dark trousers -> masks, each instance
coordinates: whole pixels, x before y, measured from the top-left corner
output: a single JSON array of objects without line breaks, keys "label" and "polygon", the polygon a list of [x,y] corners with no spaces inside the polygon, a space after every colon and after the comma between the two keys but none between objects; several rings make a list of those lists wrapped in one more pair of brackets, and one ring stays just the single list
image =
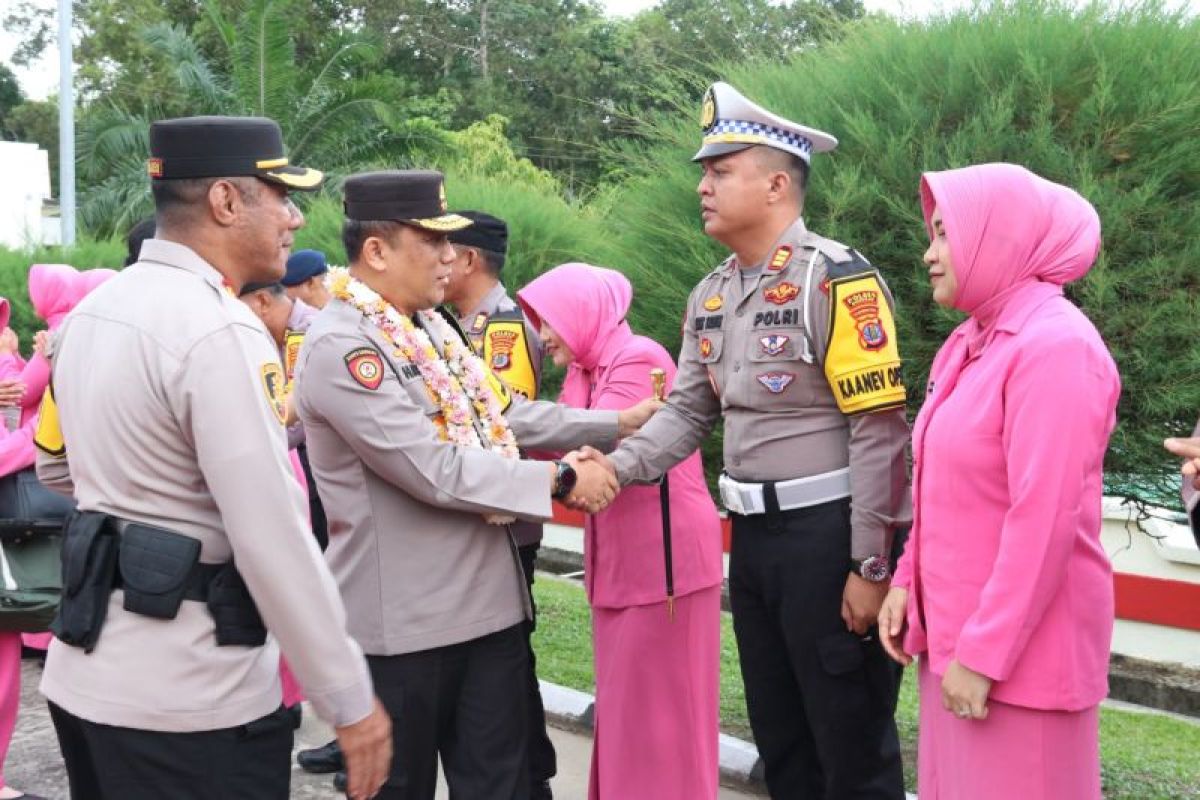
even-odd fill
[{"label": "dark trousers", "polygon": [[535,578],[535,563],[540,544],[521,545],[518,550],[529,593],[533,616],[524,626],[528,667],[526,683],[527,687],[528,732],[529,739],[528,758],[530,784],[534,799],[539,797],[537,790],[557,772],[556,754],[547,730],[544,709],[536,673],[536,657],[532,645],[532,637],[536,629],[537,611],[532,591]]},{"label": "dark trousers", "polygon": [[289,797],[293,735],[291,719],[282,708],[265,717],[238,727],[193,733],[168,733],[103,725],[78,718],[53,703],[48,703],[67,771],[72,800],[264,800],[285,800]]},{"label": "dark trousers", "polygon": [[324,551],[328,545],[328,523],[324,508],[317,489],[317,485],[310,466],[306,446],[302,444],[297,447],[297,452],[307,483],[311,528],[321,550]]},{"label": "dark trousers", "polygon": [[729,581],[733,622],[739,650],[749,716],[771,797],[781,800],[844,800],[875,798],[903,800],[902,767],[894,715],[899,685],[899,672],[883,651],[874,628],[866,638],[847,631],[840,612],[850,555],[849,500],[840,500],[804,509],[749,516],[734,515]]},{"label": "dark trousers", "polygon": [[432,800],[435,794],[438,760],[440,756],[452,800],[524,800],[528,794],[526,681],[527,665],[523,627],[519,624],[499,632],[454,645],[398,656],[371,656],[367,658],[375,690],[392,719],[393,758],[390,776],[378,797],[387,800]]}]

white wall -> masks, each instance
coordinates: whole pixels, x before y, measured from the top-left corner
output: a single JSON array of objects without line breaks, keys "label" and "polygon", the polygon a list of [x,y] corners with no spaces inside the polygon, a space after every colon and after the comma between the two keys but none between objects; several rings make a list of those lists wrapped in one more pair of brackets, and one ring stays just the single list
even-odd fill
[{"label": "white wall", "polygon": [[43,243],[42,205],[51,195],[51,186],[48,153],[34,144],[0,141],[0,245],[10,248],[20,248]]}]

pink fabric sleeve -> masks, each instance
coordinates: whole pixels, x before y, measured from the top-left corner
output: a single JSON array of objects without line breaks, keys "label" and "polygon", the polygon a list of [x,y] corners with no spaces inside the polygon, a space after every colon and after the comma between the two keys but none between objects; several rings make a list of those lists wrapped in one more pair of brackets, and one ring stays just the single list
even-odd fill
[{"label": "pink fabric sleeve", "polygon": [[37,414],[29,415],[25,423],[14,431],[9,432],[0,425],[0,476],[6,476],[34,465],[36,458],[36,452],[33,439],[38,419]]},{"label": "pink fabric sleeve", "polygon": [[909,538],[906,542],[903,553],[897,563],[896,569],[890,584],[892,588],[911,589],[913,576],[912,561],[910,550],[916,549],[915,536],[910,532]]},{"label": "pink fabric sleeve", "polygon": [[961,629],[955,656],[964,666],[998,681],[1006,680],[1065,577],[1068,560],[1081,533],[1081,508],[1086,485],[1099,480],[1104,451],[1119,388],[1088,342],[1073,337],[1038,343],[1036,352],[1026,351],[1015,364],[1005,386],[1005,413],[1003,437],[1010,504],[1004,519],[995,566],[980,595],[979,604]]},{"label": "pink fabric sleeve", "polygon": [[17,353],[0,354],[0,380],[18,377],[26,365],[25,360]]},{"label": "pink fabric sleeve", "polygon": [[50,379],[50,365],[42,355],[35,353],[22,370],[20,377],[27,388],[21,400],[22,407],[27,408],[38,405],[40,403]]},{"label": "pink fabric sleeve", "polygon": [[[614,364],[607,372],[599,392],[592,400],[592,408],[603,410],[624,410],[651,396],[653,390],[650,375],[651,368],[659,367],[666,369],[667,365],[659,365],[646,353],[638,353],[636,357]],[[668,371],[668,392],[674,369],[672,365]]]}]

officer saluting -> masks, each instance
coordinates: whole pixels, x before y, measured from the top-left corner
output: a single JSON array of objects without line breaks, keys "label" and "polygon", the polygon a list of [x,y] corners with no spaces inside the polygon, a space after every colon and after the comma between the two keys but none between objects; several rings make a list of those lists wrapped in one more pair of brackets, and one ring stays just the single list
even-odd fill
[{"label": "officer saluting", "polygon": [[236,295],[245,282],[279,280],[301,215],[287,196],[290,189],[316,189],[322,173],[287,164],[278,125],[263,118],[196,117],[158,122],[151,126],[149,167],[156,210],[156,235],[142,245],[140,260],[88,297],[64,323],[52,353],[52,389],[39,437],[38,475],[53,488],[74,495],[82,512],[69,523],[64,544],[65,594],[42,680],[75,798],[287,798],[292,728],[280,705],[279,651],[266,629],[275,634],[319,715],[335,727],[349,763],[352,796],[372,797],[382,782],[390,757],[390,724],[376,699],[360,649],[345,633],[345,613],[334,583],[308,531],[301,495],[286,458],[282,369],[274,342]]},{"label": "officer saluting", "polygon": [[702,113],[703,145],[694,158],[704,169],[698,189],[705,232],[730,248],[734,254],[701,282],[689,297],[678,375],[666,408],[610,457],[621,484],[654,479],[695,449],[722,415],[725,421],[722,500],[733,516],[730,592],[750,719],[773,798],[904,797],[898,741],[893,716],[898,681],[871,630],[888,586],[893,531],[907,521],[905,450],[908,436],[891,298],[879,274],[856,251],[810,232],[800,216],[811,156],[837,146],[834,137],[770,114],[724,83],[715,83],[705,96]]},{"label": "officer saluting", "polygon": [[484,800],[525,800],[529,793],[526,761],[526,653],[522,627],[529,614],[529,599],[507,522],[549,519],[553,497],[608,502],[617,485],[598,465],[521,461],[516,446],[560,451],[587,441],[602,445],[637,429],[655,406],[644,404],[624,412],[588,412],[513,397],[475,354],[450,313],[438,309],[455,254],[445,235],[471,221],[446,212],[442,174],[430,171],[391,171],[353,175],[345,183],[343,240],[350,262],[349,270],[331,270],[332,299],[310,328],[300,354],[295,400],[306,431],[310,459],[329,519],[331,535],[326,556],[347,604],[350,632],[364,648],[380,697],[395,714],[395,760],[381,797],[433,800],[439,755],[452,796]]}]

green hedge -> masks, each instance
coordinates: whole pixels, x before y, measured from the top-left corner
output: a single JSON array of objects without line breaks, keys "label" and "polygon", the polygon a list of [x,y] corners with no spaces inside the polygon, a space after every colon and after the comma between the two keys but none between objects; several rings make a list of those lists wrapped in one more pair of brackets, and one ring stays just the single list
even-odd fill
[{"label": "green hedge", "polygon": [[[918,201],[919,173],[991,161],[1012,161],[1078,189],[1098,208],[1104,227],[1104,247],[1096,268],[1069,292],[1099,327],[1119,364],[1124,383],[1118,426],[1106,464],[1112,490],[1167,500],[1175,495],[1175,467],[1160,446],[1163,436],[1190,429],[1200,409],[1200,353],[1194,332],[1200,315],[1200,206],[1197,202],[1200,183],[1200,63],[1200,22],[1152,4],[1117,10],[1025,1],[978,8],[915,24],[875,18],[855,25],[840,41],[808,51],[789,63],[731,65],[723,72],[735,87],[782,115],[830,131],[842,141],[834,155],[816,157],[805,217],[814,230],[858,248],[882,270],[898,297],[901,342],[914,414],[933,353],[961,316],[940,310],[931,302],[922,256],[927,244]],[[699,91],[693,107],[647,121],[658,147],[623,154],[631,177],[610,198],[609,228],[621,251],[617,261],[637,283],[636,323],[672,348],[677,345],[683,297],[722,255],[700,232],[695,191],[699,170],[688,162],[699,141]]]}]

